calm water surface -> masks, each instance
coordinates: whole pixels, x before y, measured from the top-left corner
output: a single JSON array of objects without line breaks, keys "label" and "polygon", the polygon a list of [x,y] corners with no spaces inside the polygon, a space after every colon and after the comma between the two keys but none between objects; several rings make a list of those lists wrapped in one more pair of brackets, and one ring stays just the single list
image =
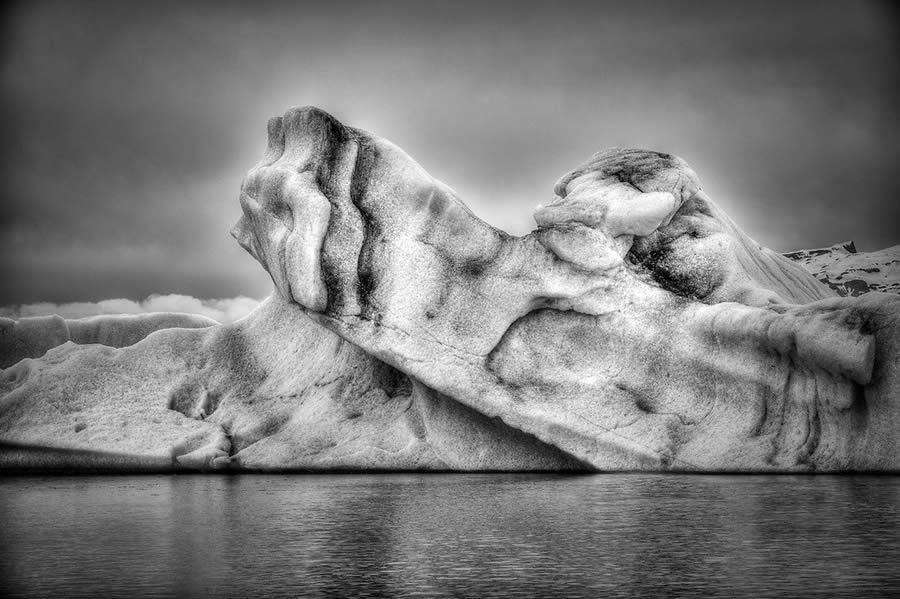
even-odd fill
[{"label": "calm water surface", "polygon": [[851,476],[481,475],[264,475],[172,476],[0,477],[0,590],[7,596],[85,597],[209,596],[214,597],[469,596],[473,597],[702,595],[707,596],[885,596],[900,593],[900,477]]}]

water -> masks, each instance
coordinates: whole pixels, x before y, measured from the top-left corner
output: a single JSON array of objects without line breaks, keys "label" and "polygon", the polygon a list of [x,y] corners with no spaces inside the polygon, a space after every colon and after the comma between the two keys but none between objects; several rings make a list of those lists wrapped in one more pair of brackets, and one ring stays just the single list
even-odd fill
[{"label": "water", "polygon": [[725,596],[889,595],[900,591],[900,477],[855,476],[499,475],[263,475],[173,476],[0,477],[0,583],[7,596],[112,597],[212,596],[219,597],[470,596],[474,597],[703,595]]}]

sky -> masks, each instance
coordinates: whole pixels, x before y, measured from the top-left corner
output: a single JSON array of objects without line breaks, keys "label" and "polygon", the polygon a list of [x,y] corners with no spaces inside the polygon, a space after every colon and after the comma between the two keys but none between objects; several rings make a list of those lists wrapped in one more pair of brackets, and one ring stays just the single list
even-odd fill
[{"label": "sky", "polygon": [[853,238],[862,251],[900,244],[898,109],[900,105],[900,28],[889,3],[864,2],[418,2],[28,2],[4,7],[0,84],[4,184],[0,225],[0,303],[80,302],[175,293],[204,298],[267,296],[272,287],[268,276],[228,233],[240,214],[238,192],[243,175],[263,155],[266,120],[292,106],[317,105],[343,121],[393,141],[452,188],[487,222],[517,235],[533,229],[532,208],[551,199],[554,181],[600,149],[612,146],[644,147],[680,155],[696,170],[707,193],[755,240],[778,251],[825,246]]}]

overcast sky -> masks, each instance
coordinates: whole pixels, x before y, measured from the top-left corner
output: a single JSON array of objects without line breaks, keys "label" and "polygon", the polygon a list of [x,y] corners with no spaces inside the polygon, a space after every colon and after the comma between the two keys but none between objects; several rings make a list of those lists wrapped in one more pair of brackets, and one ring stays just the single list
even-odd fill
[{"label": "overcast sky", "polygon": [[210,297],[266,295],[272,285],[262,269],[232,241],[227,231],[239,215],[238,192],[241,178],[264,150],[266,120],[293,105],[315,104],[344,121],[392,140],[453,189],[486,221],[518,235],[532,229],[532,207],[551,198],[554,180],[601,148],[618,145],[659,149],[682,156],[694,167],[709,194],[756,240],[779,251],[827,245],[848,239],[869,250],[900,243],[898,29],[888,4],[841,2],[476,3],[419,1],[406,3],[291,3],[31,2],[4,9],[2,76],[4,183],[0,243],[0,303],[84,301],[115,297],[138,299],[155,292]]}]

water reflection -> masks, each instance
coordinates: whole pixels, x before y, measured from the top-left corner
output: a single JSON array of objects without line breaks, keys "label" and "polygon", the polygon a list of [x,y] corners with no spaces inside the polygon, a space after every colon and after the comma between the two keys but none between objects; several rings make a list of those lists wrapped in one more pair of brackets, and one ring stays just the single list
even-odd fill
[{"label": "water reflection", "polygon": [[824,594],[887,595],[900,591],[900,478],[864,476],[817,477],[606,475],[582,476],[527,475],[177,476],[117,477],[0,477],[0,553],[6,594],[79,597],[114,596],[372,596],[622,596],[676,594],[767,596]]}]

